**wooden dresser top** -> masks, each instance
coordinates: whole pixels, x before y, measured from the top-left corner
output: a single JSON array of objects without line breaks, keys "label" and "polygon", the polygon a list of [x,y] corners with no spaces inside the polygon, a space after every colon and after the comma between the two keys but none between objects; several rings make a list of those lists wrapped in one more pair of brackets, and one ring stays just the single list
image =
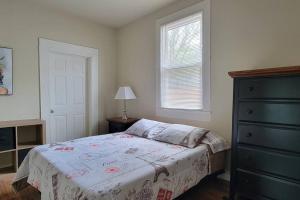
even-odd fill
[{"label": "wooden dresser top", "polygon": [[107,120],[108,122],[112,122],[124,124],[133,123],[139,120],[138,118],[129,118],[126,120],[124,120],[120,117],[115,117],[113,118],[108,118]]},{"label": "wooden dresser top", "polygon": [[228,73],[232,78],[247,77],[251,77],[266,76],[281,75],[296,74],[300,74],[300,66],[291,66],[289,67],[284,67],[268,68],[251,70],[239,71],[233,71]]}]

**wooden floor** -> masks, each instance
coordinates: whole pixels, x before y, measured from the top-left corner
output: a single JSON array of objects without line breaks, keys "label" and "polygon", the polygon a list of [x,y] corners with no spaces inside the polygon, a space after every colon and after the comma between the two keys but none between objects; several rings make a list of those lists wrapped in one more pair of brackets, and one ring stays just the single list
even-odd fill
[{"label": "wooden floor", "polygon": [[23,190],[23,191],[19,193],[15,193],[12,188],[11,185],[13,179],[15,175],[16,174],[8,174],[10,175],[1,176],[0,179],[0,200],[38,200],[40,199],[40,195],[38,191],[37,191],[33,188],[27,188]]},{"label": "wooden floor", "polygon": [[[222,200],[224,196],[227,196],[228,192],[228,182],[223,181],[215,178],[211,178],[203,180],[200,184],[199,184],[175,200]],[[14,174],[4,176],[0,177],[0,200],[39,200],[40,196],[39,192],[32,188],[30,188],[26,189],[19,193],[15,193],[12,189],[11,185],[12,179],[13,181]]]}]

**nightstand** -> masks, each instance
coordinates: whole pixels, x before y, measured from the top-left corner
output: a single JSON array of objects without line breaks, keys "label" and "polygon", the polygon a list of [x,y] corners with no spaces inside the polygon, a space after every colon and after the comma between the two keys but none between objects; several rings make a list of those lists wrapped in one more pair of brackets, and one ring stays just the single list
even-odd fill
[{"label": "nightstand", "polygon": [[136,118],[129,118],[126,120],[122,120],[122,118],[121,117],[117,117],[115,118],[111,118],[107,119],[107,120],[109,124],[109,133],[122,132],[126,130],[132,125],[140,119]]}]

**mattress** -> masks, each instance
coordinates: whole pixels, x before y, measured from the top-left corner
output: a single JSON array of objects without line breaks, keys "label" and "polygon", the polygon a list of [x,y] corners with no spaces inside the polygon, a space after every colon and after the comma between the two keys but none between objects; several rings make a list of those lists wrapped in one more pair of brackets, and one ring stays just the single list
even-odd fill
[{"label": "mattress", "polygon": [[32,150],[27,156],[17,172],[16,179],[13,185],[17,190],[22,188],[25,181],[37,189],[41,192],[41,199],[49,200],[68,199],[85,199],[118,200],[122,199],[127,200],[164,200],[173,199],[195,185],[204,177],[214,170],[209,161],[210,155],[207,145],[204,144],[192,149],[176,145],[169,144],[151,140],[122,133],[113,134],[83,138],[62,143],[50,144],[37,147]]}]

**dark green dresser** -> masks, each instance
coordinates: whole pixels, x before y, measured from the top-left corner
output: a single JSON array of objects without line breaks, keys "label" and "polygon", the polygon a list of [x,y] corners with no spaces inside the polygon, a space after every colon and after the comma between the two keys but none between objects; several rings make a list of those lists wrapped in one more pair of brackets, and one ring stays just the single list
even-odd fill
[{"label": "dark green dresser", "polygon": [[282,67],[280,68],[274,68],[244,71],[230,72],[229,75],[234,78],[233,128],[232,145],[230,200],[242,199],[247,200],[295,200],[300,199],[300,67]]}]

